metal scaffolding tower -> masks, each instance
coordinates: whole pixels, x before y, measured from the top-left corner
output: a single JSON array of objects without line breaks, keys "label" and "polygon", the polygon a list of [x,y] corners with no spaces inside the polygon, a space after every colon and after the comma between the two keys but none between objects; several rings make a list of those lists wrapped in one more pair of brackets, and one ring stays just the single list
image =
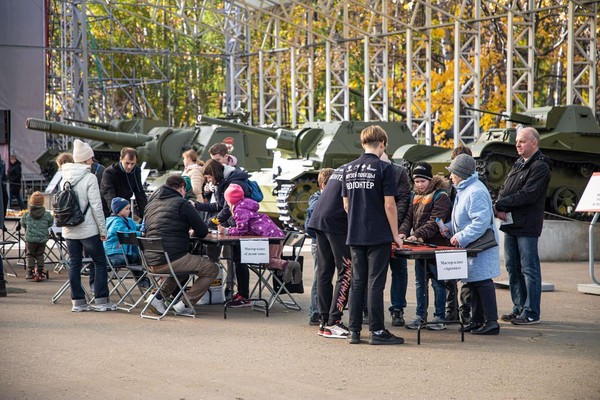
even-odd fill
[{"label": "metal scaffolding tower", "polygon": [[[496,65],[506,77],[506,112],[534,107],[536,16],[547,9],[564,11],[568,21],[566,59],[566,103],[584,104],[595,110],[598,90],[598,0],[561,0],[539,10],[533,0],[412,0],[331,0],[320,2],[301,0],[140,0],[136,2],[97,0],[46,0],[49,11],[48,84],[47,91],[48,117],[103,121],[140,114],[176,125],[183,123],[181,117],[173,114],[177,105],[189,104],[189,114],[197,112],[208,99],[191,83],[208,79],[223,81],[222,88],[208,95],[221,97],[222,112],[249,115],[249,123],[296,126],[320,118],[328,121],[354,119],[389,120],[391,110],[406,109],[406,120],[420,142],[434,144],[433,133],[442,116],[432,97],[441,87],[432,88],[432,74],[453,73],[446,82],[454,88],[445,117],[451,117],[455,145],[475,139],[480,131],[479,113],[468,111],[465,107],[481,108],[481,31],[492,22],[505,31],[505,65]],[[191,81],[184,93],[173,94],[174,86],[183,79]],[[182,64],[194,66],[188,76],[179,76],[176,67]],[[159,49],[151,39],[157,37],[170,46]],[[207,71],[199,66],[200,60],[211,60]],[[182,50],[184,43],[194,43],[193,50]],[[492,11],[482,16],[482,6]]]}]

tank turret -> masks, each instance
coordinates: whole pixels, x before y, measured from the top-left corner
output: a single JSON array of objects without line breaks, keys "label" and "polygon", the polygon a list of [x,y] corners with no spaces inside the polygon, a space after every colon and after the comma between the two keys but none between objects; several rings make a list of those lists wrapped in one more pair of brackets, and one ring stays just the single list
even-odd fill
[{"label": "tank turret", "polygon": [[[196,126],[192,128],[169,128],[165,122],[146,119],[116,120],[109,123],[93,123],[82,121],[74,121],[95,127],[83,127],[31,118],[26,122],[29,129],[90,140],[96,156],[105,165],[117,161],[122,147],[134,147],[138,152],[140,162],[146,162],[148,168],[164,171],[172,169],[183,169],[181,155],[185,150],[192,149],[197,151],[201,160],[210,159],[209,148],[216,143],[224,143],[228,146],[230,153],[237,157],[250,172],[272,164],[272,153],[265,147],[266,138],[246,134],[234,129],[219,127]],[[55,163],[51,162],[59,151],[50,147],[39,159],[40,167],[53,168]],[[46,174],[51,176],[53,172]]]},{"label": "tank turret", "polygon": [[[540,135],[539,149],[553,161],[551,178],[547,194],[546,209],[548,213],[571,217],[575,215],[574,210],[592,173],[600,170],[600,128],[590,108],[576,105],[533,108],[520,113],[503,114],[493,113],[518,124],[536,128]],[[482,133],[475,143],[468,144],[476,161],[480,178],[487,186],[493,198],[496,198],[512,166],[518,157],[515,147],[515,140],[518,127],[512,128],[495,128]],[[415,162],[424,161],[432,164],[434,172],[447,174],[445,168],[451,161],[452,150],[433,146],[410,145],[401,147],[393,154],[393,159],[409,167]],[[478,112],[491,112],[473,109]]]},{"label": "tank turret", "polygon": [[244,132],[268,138],[266,143],[267,147],[275,152],[272,166],[253,173],[252,177],[260,184],[265,198],[261,203],[261,210],[272,215],[278,215],[281,222],[289,228],[303,230],[309,196],[318,190],[317,181],[318,171],[323,168],[336,168],[359,157],[363,152],[360,140],[360,132],[369,125],[379,125],[389,134],[388,148],[389,154],[402,145],[416,142],[405,122],[394,122],[374,121],[370,122],[354,121],[322,122],[307,123],[295,130],[281,128],[275,129],[259,128],[202,116],[198,120],[202,123],[217,124],[237,129]]}]

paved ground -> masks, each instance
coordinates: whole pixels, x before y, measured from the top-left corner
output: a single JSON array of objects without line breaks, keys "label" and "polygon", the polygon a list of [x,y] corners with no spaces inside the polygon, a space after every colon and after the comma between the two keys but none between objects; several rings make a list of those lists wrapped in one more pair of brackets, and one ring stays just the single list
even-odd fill
[{"label": "paved ground", "polygon": [[[248,309],[232,309],[224,321],[221,306],[198,307],[199,315],[195,320],[171,316],[160,322],[140,319],[138,315],[121,312],[71,314],[68,295],[51,305],[50,297],[66,278],[66,274],[52,274],[50,281],[36,283],[9,277],[9,297],[0,299],[0,399],[318,399],[373,399],[396,398],[425,399],[600,399],[600,297],[577,293],[577,283],[590,283],[587,263],[543,263],[544,281],[554,283],[557,290],[542,296],[543,324],[519,328],[503,322],[500,336],[480,337],[468,334],[462,344],[456,326],[440,332],[424,331],[420,347],[416,343],[416,332],[401,328],[390,328],[392,332],[406,338],[406,344],[399,346],[348,345],[344,340],[319,338],[316,327],[308,326],[307,311],[289,311],[275,305],[269,318]],[[510,310],[509,291],[497,289],[499,312]],[[297,296],[303,307],[307,308],[312,275],[310,266],[305,272],[306,294]],[[410,273],[408,314],[414,313],[414,273]]]}]

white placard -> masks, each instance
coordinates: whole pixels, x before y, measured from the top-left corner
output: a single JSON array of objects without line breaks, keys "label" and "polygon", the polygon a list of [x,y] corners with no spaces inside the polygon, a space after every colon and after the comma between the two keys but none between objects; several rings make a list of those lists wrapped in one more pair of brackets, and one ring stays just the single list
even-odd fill
[{"label": "white placard", "polygon": [[435,253],[437,268],[437,279],[440,280],[463,279],[468,277],[468,273],[467,254],[465,250],[449,250],[447,251],[436,251]]},{"label": "white placard", "polygon": [[577,205],[576,212],[600,212],[600,172],[597,172],[592,175],[580,200]]},{"label": "white placard", "polygon": [[260,239],[241,239],[240,242],[240,262],[243,263],[255,264],[268,263],[270,258],[269,255],[269,241]]}]

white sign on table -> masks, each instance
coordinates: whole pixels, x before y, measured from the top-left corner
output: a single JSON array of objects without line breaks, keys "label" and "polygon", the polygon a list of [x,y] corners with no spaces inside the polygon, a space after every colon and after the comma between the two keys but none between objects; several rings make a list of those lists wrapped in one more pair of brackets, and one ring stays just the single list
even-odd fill
[{"label": "white sign on table", "polygon": [[436,251],[435,253],[437,268],[437,279],[442,280],[463,279],[468,277],[468,273],[467,254],[465,250],[449,250],[447,251]]},{"label": "white sign on table", "polygon": [[270,259],[269,254],[269,241],[261,239],[240,239],[240,263],[257,264],[268,263]]}]

